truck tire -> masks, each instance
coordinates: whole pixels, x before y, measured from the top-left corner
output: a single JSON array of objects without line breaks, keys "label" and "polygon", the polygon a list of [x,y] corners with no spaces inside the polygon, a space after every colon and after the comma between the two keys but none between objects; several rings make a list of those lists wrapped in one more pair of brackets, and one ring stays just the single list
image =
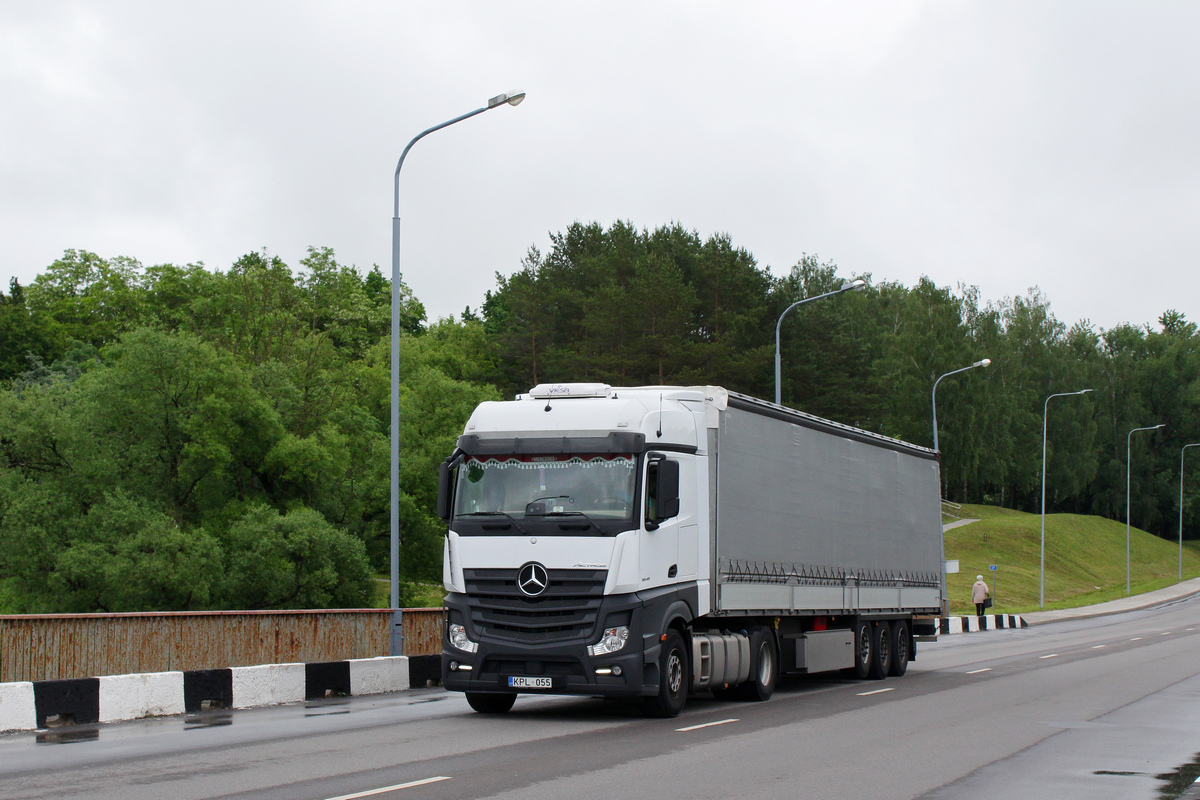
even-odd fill
[{"label": "truck tire", "polygon": [[643,698],[643,709],[647,716],[661,718],[674,718],[682,711],[687,697],[689,668],[687,650],[682,635],[672,628],[667,633],[662,643],[659,659],[659,688],[656,696]]},{"label": "truck tire", "polygon": [[876,680],[885,678],[891,670],[892,659],[891,636],[891,624],[887,621],[878,621],[871,624],[872,652],[869,673],[869,677]]},{"label": "truck tire", "polygon": [[872,625],[869,621],[859,620],[854,626],[854,648],[855,664],[845,672],[849,676],[861,680],[869,677],[875,650],[872,633]]},{"label": "truck tire", "polygon": [[905,674],[911,655],[911,642],[908,622],[904,620],[896,620],[891,623],[891,662],[889,674],[895,677],[899,677]]},{"label": "truck tire", "polygon": [[513,706],[516,698],[516,694],[486,693],[466,692],[466,699],[471,708],[477,712],[485,714],[500,714],[508,712]]},{"label": "truck tire", "polygon": [[778,661],[771,631],[765,627],[755,627],[751,633],[750,640],[751,664],[751,675],[749,680],[737,687],[738,697],[742,700],[756,702],[767,701],[772,695],[775,687],[778,668]]}]

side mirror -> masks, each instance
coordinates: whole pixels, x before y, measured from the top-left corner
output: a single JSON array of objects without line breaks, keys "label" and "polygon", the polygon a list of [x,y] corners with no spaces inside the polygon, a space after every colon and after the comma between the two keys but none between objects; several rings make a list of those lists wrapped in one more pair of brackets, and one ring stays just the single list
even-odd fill
[{"label": "side mirror", "polygon": [[651,459],[647,472],[647,490],[646,519],[645,526],[648,531],[656,530],[662,521],[678,515],[680,509],[679,486],[679,462],[660,457]]},{"label": "side mirror", "polygon": [[439,465],[438,486],[436,512],[438,517],[448,522],[451,515],[451,484],[453,471],[448,460]]}]

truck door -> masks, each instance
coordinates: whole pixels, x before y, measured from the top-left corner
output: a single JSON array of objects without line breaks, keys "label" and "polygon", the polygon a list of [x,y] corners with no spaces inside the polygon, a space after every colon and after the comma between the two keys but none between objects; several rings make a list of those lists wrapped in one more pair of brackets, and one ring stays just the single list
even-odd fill
[{"label": "truck door", "polygon": [[645,500],[643,509],[644,521],[643,529],[639,534],[640,589],[675,583],[679,574],[680,463],[657,453],[648,453],[642,496]]}]

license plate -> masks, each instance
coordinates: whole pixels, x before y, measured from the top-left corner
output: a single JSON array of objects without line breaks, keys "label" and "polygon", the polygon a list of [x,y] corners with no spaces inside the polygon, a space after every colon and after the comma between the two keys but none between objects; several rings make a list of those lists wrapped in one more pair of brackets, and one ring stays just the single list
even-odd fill
[{"label": "license plate", "polygon": [[548,689],[552,689],[552,679],[549,677],[530,677],[510,676],[508,679],[508,686],[512,688],[525,688]]}]

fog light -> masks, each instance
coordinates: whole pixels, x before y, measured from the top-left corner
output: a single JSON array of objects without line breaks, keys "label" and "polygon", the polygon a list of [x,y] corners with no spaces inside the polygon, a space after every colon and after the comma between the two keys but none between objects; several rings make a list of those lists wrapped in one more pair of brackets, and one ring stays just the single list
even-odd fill
[{"label": "fog light", "polygon": [[612,668],[612,674],[616,676],[622,675],[622,668],[618,665],[614,665]]},{"label": "fog light", "polygon": [[459,664],[455,661],[451,661],[449,664],[449,671],[457,671],[459,668]]},{"label": "fog light", "polygon": [[619,626],[605,629],[599,642],[587,648],[589,655],[594,656],[607,654],[619,651],[624,647],[629,635],[629,630],[627,626]]}]

